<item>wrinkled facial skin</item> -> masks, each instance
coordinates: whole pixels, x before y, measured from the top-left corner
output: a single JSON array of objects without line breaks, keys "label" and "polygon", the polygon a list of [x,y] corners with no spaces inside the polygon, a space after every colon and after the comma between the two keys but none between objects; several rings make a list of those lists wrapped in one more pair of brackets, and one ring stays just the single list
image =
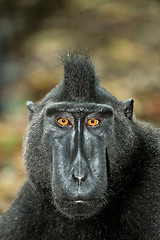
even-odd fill
[{"label": "wrinkled facial skin", "polygon": [[85,104],[85,108],[83,104],[58,103],[47,107],[46,110],[44,132],[43,140],[48,144],[50,149],[52,152],[52,165],[53,169],[52,178],[52,188],[54,201],[58,209],[64,214],[72,218],[84,218],[92,216],[99,211],[104,206],[107,187],[108,183],[106,153],[107,155],[107,147],[109,147],[113,139],[113,128],[114,124],[113,111],[112,107],[101,104]]}]

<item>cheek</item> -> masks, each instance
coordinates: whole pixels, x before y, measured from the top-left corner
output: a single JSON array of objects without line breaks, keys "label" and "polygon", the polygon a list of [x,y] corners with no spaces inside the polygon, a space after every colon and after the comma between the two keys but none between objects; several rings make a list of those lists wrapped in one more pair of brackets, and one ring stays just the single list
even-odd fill
[{"label": "cheek", "polygon": [[48,147],[41,142],[39,142],[38,145],[27,145],[26,150],[27,151],[28,149],[28,154],[26,154],[24,155],[25,163],[25,167],[30,180],[37,186],[41,186],[41,188],[51,188],[52,170],[52,164],[51,159],[52,153],[45,147]]}]

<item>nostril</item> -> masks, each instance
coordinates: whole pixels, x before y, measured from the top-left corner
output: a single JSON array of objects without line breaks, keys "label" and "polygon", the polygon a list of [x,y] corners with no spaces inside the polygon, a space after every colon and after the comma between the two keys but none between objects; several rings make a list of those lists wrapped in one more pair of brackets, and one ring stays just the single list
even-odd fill
[{"label": "nostril", "polygon": [[72,177],[76,183],[78,181],[78,177],[77,177],[73,174],[72,173]]},{"label": "nostril", "polygon": [[87,177],[87,174],[85,174],[85,176],[81,178],[81,180],[83,183],[86,179]]},{"label": "nostril", "polygon": [[76,176],[73,172],[72,177],[74,180],[74,181],[79,183],[79,184],[85,181],[87,177],[87,175],[86,173],[83,177],[81,176]]}]

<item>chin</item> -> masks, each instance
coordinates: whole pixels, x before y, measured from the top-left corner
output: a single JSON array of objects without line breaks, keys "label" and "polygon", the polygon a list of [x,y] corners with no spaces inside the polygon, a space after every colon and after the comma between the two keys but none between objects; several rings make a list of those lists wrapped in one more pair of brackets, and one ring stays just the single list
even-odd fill
[{"label": "chin", "polygon": [[104,206],[104,202],[101,200],[79,200],[63,200],[55,199],[55,202],[56,206],[61,213],[67,217],[77,219],[84,219],[92,217],[92,216],[97,214]]}]

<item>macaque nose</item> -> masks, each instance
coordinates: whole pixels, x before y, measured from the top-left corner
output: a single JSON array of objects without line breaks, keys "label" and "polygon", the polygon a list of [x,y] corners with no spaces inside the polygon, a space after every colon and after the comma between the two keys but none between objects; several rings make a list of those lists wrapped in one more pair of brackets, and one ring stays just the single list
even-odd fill
[{"label": "macaque nose", "polygon": [[87,177],[87,174],[86,173],[82,175],[80,175],[73,173],[72,177],[75,182],[78,182],[79,185],[83,184],[82,183],[83,181],[84,183]]}]

